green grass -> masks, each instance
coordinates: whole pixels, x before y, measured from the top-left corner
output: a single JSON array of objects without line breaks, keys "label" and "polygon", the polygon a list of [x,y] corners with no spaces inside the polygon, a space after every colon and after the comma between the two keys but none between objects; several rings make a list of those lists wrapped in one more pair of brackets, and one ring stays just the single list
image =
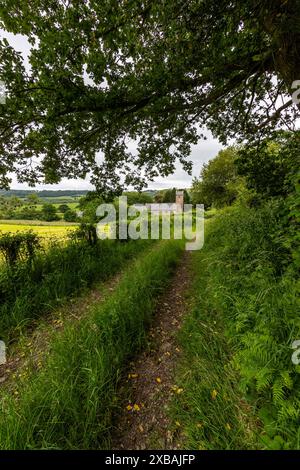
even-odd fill
[{"label": "green grass", "polygon": [[[186,448],[227,449],[251,449],[257,446],[267,449],[299,449],[300,435],[300,367],[293,364],[291,343],[300,337],[299,300],[299,277],[291,262],[291,255],[285,245],[282,235],[280,201],[266,204],[258,209],[239,206],[220,211],[207,225],[205,245],[202,252],[195,254],[195,270],[196,280],[191,295],[195,298],[194,307],[189,314],[180,337],[184,353],[183,363],[178,373],[178,380],[184,383],[185,392],[174,405],[175,413],[187,436]],[[214,389],[217,393],[213,399]]]},{"label": "green grass", "polygon": [[47,358],[40,372],[19,383],[17,398],[8,393],[2,396],[2,412],[0,418],[0,449],[100,449],[109,447],[112,414],[118,403],[116,392],[122,371],[130,359],[143,345],[145,338],[145,332],[151,321],[159,296],[171,275],[183,250],[183,242],[160,242],[156,247],[128,268],[114,292],[103,302],[94,307],[79,323],[66,326],[62,333],[54,338]]},{"label": "green grass", "polygon": [[69,297],[76,294],[81,290],[90,286],[97,281],[105,280],[120,270],[128,261],[151,245],[153,241],[130,241],[124,244],[113,240],[105,240],[93,247],[83,242],[71,241],[64,245],[54,243],[38,253],[31,265],[20,262],[14,270],[8,269],[3,265],[0,266],[0,338],[7,341],[15,338],[34,320],[44,315],[63,303]]},{"label": "green grass", "polygon": [[193,253],[193,267],[194,281],[190,291],[192,306],[186,318],[178,337],[183,354],[183,358],[178,367],[175,382],[184,389],[183,393],[174,397],[171,408],[172,422],[179,422],[184,435],[184,444],[186,449],[193,450],[223,450],[256,449],[260,447],[257,437],[259,430],[255,414],[255,408],[246,403],[239,388],[239,376],[230,363],[233,353],[224,332],[224,322],[219,312],[211,306],[210,289],[209,283],[215,282],[209,276],[209,265],[217,262],[212,255],[208,256],[207,251]]},{"label": "green grass", "polygon": [[[75,197],[69,196],[59,196],[55,197],[49,197],[39,198],[41,199],[43,203],[60,204],[78,204],[74,198]],[[78,197],[77,199],[79,202],[80,197]]]},{"label": "green grass", "polygon": [[[78,207],[78,202],[60,202],[52,203],[51,200],[48,203],[52,204],[56,209],[58,209],[62,204],[66,205],[72,210],[76,210]],[[44,202],[45,203],[47,203],[48,202],[46,201],[42,201],[42,202],[35,205],[29,206],[33,209],[35,209],[40,212],[42,210]],[[29,207],[27,203],[23,204],[25,205],[20,206],[17,210],[17,212],[19,212]],[[57,213],[60,214],[60,212]]]}]

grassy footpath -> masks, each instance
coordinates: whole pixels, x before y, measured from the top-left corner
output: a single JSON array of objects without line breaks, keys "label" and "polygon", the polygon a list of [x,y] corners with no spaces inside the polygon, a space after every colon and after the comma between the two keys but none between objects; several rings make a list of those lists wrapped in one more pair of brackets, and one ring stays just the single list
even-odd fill
[{"label": "grassy footpath", "polygon": [[160,242],[151,251],[128,268],[112,295],[89,312],[79,323],[68,325],[54,340],[49,354],[40,371],[19,382],[18,389],[13,396],[5,392],[1,398],[0,433],[0,449],[91,449],[108,448],[111,415],[117,404],[116,388],[123,368],[131,357],[141,348],[145,338],[145,330],[150,323],[158,298],[175,267],[184,247],[183,242]]},{"label": "grassy footpath", "polygon": [[300,415],[300,366],[292,363],[292,342],[300,338],[299,297],[299,277],[291,262],[291,256],[284,243],[284,237],[279,235],[281,225],[280,212],[276,204],[267,204],[258,209],[236,206],[222,211],[207,223],[205,246],[202,251],[194,254],[195,282],[190,294],[194,297],[194,307],[188,315],[180,335],[183,352],[183,361],[178,372],[178,382],[184,383],[185,391],[174,404],[174,419],[179,421],[186,436],[186,447],[190,449],[253,449],[260,447],[267,449],[299,449],[300,435],[299,419]]},{"label": "grassy footpath", "polygon": [[19,263],[16,269],[10,270],[1,265],[0,271],[0,339],[7,341],[13,339],[30,323],[63,303],[69,297],[90,286],[97,281],[104,281],[121,270],[124,265],[152,244],[151,240],[130,241],[126,244],[111,240],[99,242],[96,246],[90,246],[85,243],[77,242],[70,242],[66,245],[53,245],[44,252],[39,253],[30,266],[26,263]]}]

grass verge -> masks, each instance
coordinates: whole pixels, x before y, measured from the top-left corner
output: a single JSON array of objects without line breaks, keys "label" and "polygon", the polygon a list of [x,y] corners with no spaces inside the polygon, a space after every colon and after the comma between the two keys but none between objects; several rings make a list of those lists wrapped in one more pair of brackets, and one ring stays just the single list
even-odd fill
[{"label": "grass verge", "polygon": [[178,339],[182,352],[182,358],[177,369],[176,383],[180,383],[183,389],[183,394],[175,394],[170,410],[172,421],[177,423],[181,431],[185,448],[191,450],[221,450],[254,449],[259,448],[257,436],[257,421],[255,417],[255,411],[242,397],[239,387],[239,376],[230,363],[232,356],[232,351],[226,337],[222,315],[211,307],[209,286],[210,280],[208,264],[216,261],[208,257],[204,250],[193,254],[192,270],[194,274],[194,281],[190,289],[191,303],[191,308],[178,335]]},{"label": "grass verge", "polygon": [[183,250],[183,242],[160,242],[156,247],[127,270],[110,298],[92,308],[91,312],[78,323],[68,325],[54,340],[49,354],[40,371],[23,380],[19,380],[18,388],[13,396],[5,391],[1,397],[0,449],[91,449],[108,448],[112,413],[117,404],[116,390],[122,370],[129,360],[141,347],[145,339],[145,330],[150,323],[158,298],[175,267]]},{"label": "grass verge", "polygon": [[119,271],[125,264],[152,244],[151,240],[130,241],[124,244],[113,240],[105,240],[92,247],[85,243],[70,242],[65,246],[52,244],[46,251],[38,254],[31,265],[20,262],[16,269],[10,270],[2,266],[0,272],[0,339],[7,342],[14,339],[34,320],[46,314],[64,302],[71,296],[99,281],[104,281]]},{"label": "grass verge", "polygon": [[192,294],[195,298],[195,306],[188,316],[181,334],[181,340],[184,352],[184,362],[181,374],[181,381],[186,380],[185,392],[175,407],[185,429],[187,448],[228,449],[254,449],[258,446],[267,449],[299,449],[300,385],[300,366],[292,360],[292,343],[300,337],[299,302],[299,272],[294,264],[285,239],[280,214],[280,200],[254,208],[238,205],[219,212],[208,224],[204,249],[195,255],[194,267],[196,279]]}]

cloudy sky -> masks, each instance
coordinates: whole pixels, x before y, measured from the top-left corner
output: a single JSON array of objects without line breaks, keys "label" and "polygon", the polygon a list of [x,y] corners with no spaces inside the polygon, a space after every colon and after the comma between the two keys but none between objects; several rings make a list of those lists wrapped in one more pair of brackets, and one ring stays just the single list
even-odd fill
[{"label": "cloudy sky", "polygon": [[[149,182],[149,189],[163,189],[171,187],[183,188],[192,186],[191,185],[192,178],[199,175],[202,165],[217,154],[221,147],[220,143],[207,131],[207,140],[199,142],[192,150],[191,159],[193,163],[193,172],[192,177],[183,171],[180,164],[178,164],[175,173],[167,178],[158,177],[153,182]],[[22,53],[26,65],[29,66],[27,58],[30,47],[25,38],[20,35],[13,35],[0,30],[0,37],[6,37],[11,45],[18,51]],[[39,185],[35,187],[38,189],[92,189],[92,187],[87,180],[69,180],[65,179],[56,185]],[[14,189],[28,189],[27,185],[18,183],[14,177],[12,176],[13,181],[11,187]]]}]

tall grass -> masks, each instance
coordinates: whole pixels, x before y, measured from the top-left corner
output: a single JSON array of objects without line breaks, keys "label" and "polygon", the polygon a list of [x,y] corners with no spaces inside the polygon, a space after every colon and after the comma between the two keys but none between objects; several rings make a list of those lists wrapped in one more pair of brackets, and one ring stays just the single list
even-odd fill
[{"label": "tall grass", "polygon": [[50,311],[80,290],[90,286],[96,281],[104,281],[121,269],[124,264],[154,242],[146,240],[135,242],[122,243],[112,240],[104,240],[91,247],[87,243],[71,241],[67,245],[53,244],[44,252],[39,252],[32,264],[20,263],[11,270],[1,264],[0,275],[0,339],[8,341],[16,337],[18,333],[34,320]]},{"label": "tall grass", "polygon": [[105,302],[93,307],[89,314],[76,325],[69,324],[53,342],[50,354],[39,373],[20,383],[17,398],[9,395],[2,396],[0,422],[0,449],[96,449],[108,447],[112,412],[117,405],[116,389],[122,369],[132,355],[136,353],[144,342],[145,330],[150,323],[158,299],[178,260],[183,248],[182,242],[160,242],[155,248],[128,268],[113,294]]},{"label": "tall grass", "polygon": [[[300,337],[299,300],[299,278],[291,267],[291,255],[278,235],[281,231],[280,206],[274,201],[259,209],[240,207],[227,209],[209,221],[205,246],[202,252],[196,255],[196,270],[198,278],[193,294],[196,298],[195,307],[188,317],[181,336],[187,363],[192,364],[191,371],[187,376],[187,399],[181,406],[185,411],[181,417],[187,428],[188,442],[193,446],[202,446],[206,448],[253,448],[257,445],[270,449],[299,449],[300,385],[299,366],[293,364],[291,343]],[[253,410],[260,420],[258,424],[253,423]],[[195,419],[204,425],[197,428]],[[218,391],[213,399],[212,390]],[[255,434],[260,435],[257,442]]]},{"label": "tall grass", "polygon": [[175,382],[183,389],[183,393],[173,397],[170,411],[173,422],[179,423],[184,436],[183,442],[186,449],[193,450],[228,450],[255,449],[259,448],[259,442],[256,436],[258,432],[255,417],[255,407],[246,404],[239,387],[239,376],[231,363],[233,352],[225,333],[225,324],[222,311],[215,306],[216,298],[221,294],[210,272],[211,267],[218,262],[206,248],[201,252],[194,252],[192,261],[193,283],[190,290],[191,306],[183,325],[178,335],[178,339],[182,352],[182,357],[178,365]]}]

